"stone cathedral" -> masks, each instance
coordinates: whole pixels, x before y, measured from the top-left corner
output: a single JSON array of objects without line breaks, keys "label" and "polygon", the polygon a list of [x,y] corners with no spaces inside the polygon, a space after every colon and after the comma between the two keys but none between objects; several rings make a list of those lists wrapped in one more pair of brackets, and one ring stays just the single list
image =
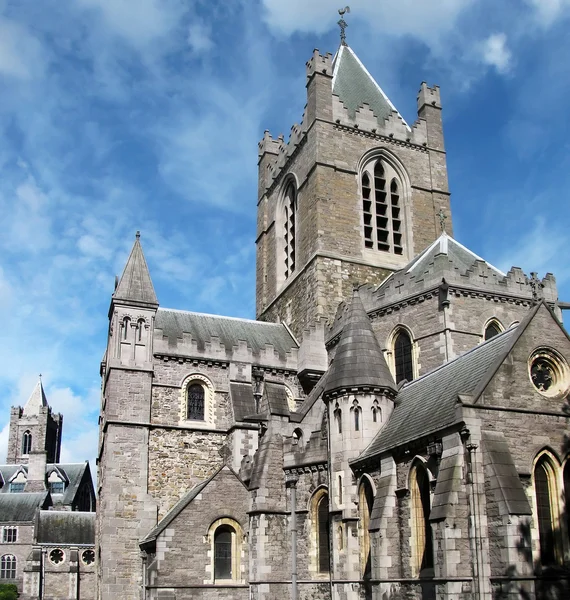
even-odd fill
[{"label": "stone cathedral", "polygon": [[164,308],[159,303],[138,236],[111,299],[107,348],[101,367],[102,383],[96,548],[100,600],[272,599],[315,600],[465,600],[569,598],[570,529],[565,508],[570,496],[569,424],[570,340],[561,323],[561,308],[553,275],[526,274],[515,266],[505,274],[454,239],[439,88],[421,84],[417,100],[417,121],[407,123],[344,39],[334,57],[316,50],[306,65],[307,104],[301,123],[293,125],[288,141],[266,131],[259,145],[259,170],[256,281],[257,321]]}]

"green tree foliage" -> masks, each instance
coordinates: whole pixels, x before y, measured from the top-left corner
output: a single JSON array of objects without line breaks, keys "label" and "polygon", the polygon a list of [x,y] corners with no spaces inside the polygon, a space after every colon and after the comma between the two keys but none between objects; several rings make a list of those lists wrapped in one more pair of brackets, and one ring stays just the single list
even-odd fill
[{"label": "green tree foliage", "polygon": [[19,596],[16,585],[12,584],[0,584],[0,600],[16,600]]}]

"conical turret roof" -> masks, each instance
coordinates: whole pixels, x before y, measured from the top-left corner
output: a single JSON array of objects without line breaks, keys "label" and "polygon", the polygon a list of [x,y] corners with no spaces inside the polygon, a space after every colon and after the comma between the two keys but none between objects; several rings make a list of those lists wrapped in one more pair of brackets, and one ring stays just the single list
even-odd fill
[{"label": "conical turret roof", "polygon": [[350,307],[349,307],[335,357],[329,369],[323,396],[357,388],[368,388],[378,390],[388,390],[395,393],[397,388],[377,340],[357,289],[355,289]]},{"label": "conical turret roof", "polygon": [[113,299],[123,301],[132,304],[158,307],[158,302],[144,255],[140,241],[140,233],[137,232],[136,239],[124,270],[119,283],[113,295]]},{"label": "conical turret roof", "polygon": [[24,407],[24,414],[28,415],[39,414],[40,407],[47,407],[48,405],[46,397],[44,391],[41,379],[39,379],[33,391]]}]

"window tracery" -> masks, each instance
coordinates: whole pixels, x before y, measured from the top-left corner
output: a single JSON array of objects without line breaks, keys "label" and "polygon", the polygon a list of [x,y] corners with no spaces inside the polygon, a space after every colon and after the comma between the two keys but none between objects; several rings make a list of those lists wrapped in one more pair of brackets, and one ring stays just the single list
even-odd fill
[{"label": "window tracery", "polygon": [[8,554],[2,556],[0,560],[0,579],[16,579],[17,558],[13,555]]},{"label": "window tracery", "polygon": [[401,191],[401,182],[394,168],[383,157],[378,157],[366,163],[361,176],[364,246],[368,249],[400,255],[404,255],[403,218]]}]

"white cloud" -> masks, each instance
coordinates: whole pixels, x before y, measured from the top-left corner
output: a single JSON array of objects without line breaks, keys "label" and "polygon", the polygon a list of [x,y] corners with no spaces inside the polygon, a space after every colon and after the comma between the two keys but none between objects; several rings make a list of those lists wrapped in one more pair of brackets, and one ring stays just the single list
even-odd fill
[{"label": "white cloud", "polygon": [[[351,13],[344,17],[348,24],[347,38],[350,44],[351,25],[360,22],[366,22],[375,32],[382,31],[393,36],[411,35],[429,43],[451,29],[463,11],[472,4],[474,0],[424,0],[420,3],[415,0],[386,0],[382,2],[375,0],[355,0],[350,2]],[[332,28],[339,19],[339,15],[329,0],[291,0],[287,3],[280,0],[263,0],[266,20],[271,29],[281,34],[290,35],[295,32],[305,32],[322,33]]]},{"label": "white cloud", "polygon": [[4,464],[6,460],[7,454],[8,443],[9,431],[9,423],[7,423],[0,432],[0,464]]},{"label": "white cloud", "polygon": [[483,43],[481,49],[483,61],[487,64],[494,67],[499,73],[503,74],[509,71],[511,64],[512,55],[507,46],[507,37],[505,33],[496,33],[489,36]]},{"label": "white cloud", "polygon": [[201,22],[193,22],[189,27],[187,40],[192,50],[196,54],[201,54],[210,51],[214,46],[214,44],[211,33],[211,28],[206,23],[199,21]]},{"label": "white cloud", "polygon": [[0,16],[0,73],[9,76],[24,80],[30,79],[36,74],[42,72],[44,65],[45,55],[38,40],[30,32],[27,28],[15,22]]},{"label": "white cloud", "polygon": [[543,26],[547,27],[553,24],[556,19],[560,17],[564,10],[570,8],[570,0],[526,0],[535,9],[538,20]]}]

